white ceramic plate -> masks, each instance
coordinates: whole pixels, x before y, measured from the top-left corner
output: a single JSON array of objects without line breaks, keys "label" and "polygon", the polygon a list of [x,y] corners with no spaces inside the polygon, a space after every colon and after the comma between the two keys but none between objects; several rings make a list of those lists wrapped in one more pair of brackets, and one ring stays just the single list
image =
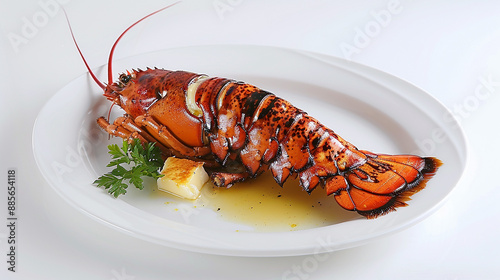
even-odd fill
[{"label": "white ceramic plate", "polygon": [[[414,196],[409,206],[375,220],[356,219],[326,226],[306,230],[274,232],[261,232],[243,227],[239,224],[222,220],[211,209],[199,208],[194,212],[184,211],[165,211],[165,203],[129,188],[129,193],[116,200],[103,190],[93,186],[92,182],[106,171],[105,166],[109,161],[107,145],[120,140],[108,140],[107,136],[96,127],[95,120],[98,116],[106,115],[110,105],[88,75],[78,78],[59,91],[39,113],[33,132],[33,150],[40,171],[56,192],[73,206],[103,223],[134,236],[172,247],[206,253],[245,256],[283,256],[320,253],[356,246],[405,228],[418,222],[438,208],[458,182],[466,166],[467,149],[463,132],[444,106],[423,91],[408,83],[382,72],[341,59],[301,51],[255,46],[206,46],[167,50],[142,55],[114,62],[114,69],[119,72],[134,68],[159,67],[174,70],[178,69],[241,80],[258,86],[290,101],[305,110],[359,148],[384,153],[416,153],[438,157],[445,163],[425,189]],[[95,72],[105,81],[105,72],[102,67]]]}]

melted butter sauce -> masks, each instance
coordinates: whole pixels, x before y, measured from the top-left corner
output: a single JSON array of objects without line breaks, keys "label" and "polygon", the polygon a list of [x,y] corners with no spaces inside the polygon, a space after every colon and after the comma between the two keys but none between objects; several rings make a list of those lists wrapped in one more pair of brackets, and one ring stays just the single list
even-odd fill
[{"label": "melted butter sauce", "polygon": [[209,207],[225,220],[250,226],[259,231],[287,231],[300,230],[326,226],[360,218],[357,213],[342,209],[336,202],[333,196],[327,196],[325,190],[318,186],[310,195],[299,186],[298,180],[289,178],[282,188],[275,182],[270,173],[266,172],[254,180],[236,184],[228,189],[215,187],[209,182],[203,187],[201,197],[195,202],[196,206]]}]

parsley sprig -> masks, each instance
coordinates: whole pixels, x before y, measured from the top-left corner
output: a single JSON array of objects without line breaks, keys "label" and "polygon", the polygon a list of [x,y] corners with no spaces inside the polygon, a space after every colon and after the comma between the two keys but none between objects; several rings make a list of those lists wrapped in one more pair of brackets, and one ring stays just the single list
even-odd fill
[{"label": "parsley sprig", "polygon": [[115,167],[112,171],[101,176],[93,182],[98,187],[103,187],[116,198],[121,194],[125,194],[128,184],[124,181],[128,181],[141,191],[144,187],[142,177],[151,177],[155,179],[164,176],[158,172],[164,163],[161,157],[160,149],[152,143],[148,143],[143,146],[138,139],[134,139],[130,144],[124,139],[121,149],[117,144],[108,145],[109,153],[112,157],[112,161],[106,166],[111,167]]}]

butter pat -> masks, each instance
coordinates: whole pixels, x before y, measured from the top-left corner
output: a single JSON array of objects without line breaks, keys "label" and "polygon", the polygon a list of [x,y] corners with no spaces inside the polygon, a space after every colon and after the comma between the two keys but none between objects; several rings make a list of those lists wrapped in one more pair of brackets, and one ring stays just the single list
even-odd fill
[{"label": "butter pat", "polygon": [[204,184],[209,180],[209,176],[203,168],[203,163],[201,163],[185,159],[180,159],[172,157],[169,157],[165,162],[161,172],[164,176],[157,179],[158,189],[187,199],[197,199]]}]

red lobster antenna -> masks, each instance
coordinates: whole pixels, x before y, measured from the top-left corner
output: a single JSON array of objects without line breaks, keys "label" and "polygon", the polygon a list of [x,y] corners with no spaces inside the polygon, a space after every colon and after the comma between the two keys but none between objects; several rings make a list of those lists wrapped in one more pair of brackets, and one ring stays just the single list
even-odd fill
[{"label": "red lobster antenna", "polygon": [[63,11],[65,15],[70,31],[72,38],[81,57],[85,65],[94,81],[98,84],[98,86],[105,90],[106,87],[101,81],[100,82],[92,71],[87,62],[81,50],[78,45],[76,40],[67,14],[64,8],[63,7]]},{"label": "red lobster antenna", "polygon": [[[125,34],[127,32],[133,27],[142,21],[151,16],[175,5],[181,1],[174,3],[158,10],[149,14],[137,21],[125,30],[118,38],[113,45],[109,55],[108,66],[108,84],[113,84],[112,73],[112,58],[117,44],[120,40]],[[92,78],[97,84],[100,87],[105,91],[106,87],[95,75],[88,64],[81,50],[78,45],[75,37],[67,14],[65,10],[63,9],[70,31],[72,38],[81,57]]]},{"label": "red lobster antenna", "polygon": [[112,84],[113,80],[112,75],[113,77],[112,66],[112,60],[114,52],[115,49],[118,43],[125,34],[133,27],[139,23],[153,15],[173,6],[179,3],[180,2],[176,2],[149,14],[140,19],[127,28],[117,39],[113,45],[110,52],[108,62],[108,84]]}]

